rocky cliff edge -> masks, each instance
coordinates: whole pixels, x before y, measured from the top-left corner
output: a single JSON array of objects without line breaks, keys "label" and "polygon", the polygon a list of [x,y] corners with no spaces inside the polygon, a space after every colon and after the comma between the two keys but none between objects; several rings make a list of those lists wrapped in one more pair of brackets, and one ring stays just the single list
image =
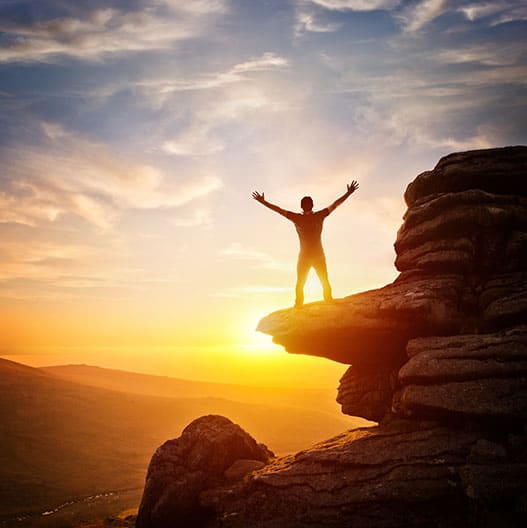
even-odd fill
[{"label": "rocky cliff edge", "polygon": [[[292,353],[312,354],[350,365],[340,382],[337,399],[345,413],[377,421],[379,426],[350,431],[301,453],[276,460],[266,454],[256,458],[263,467],[249,467],[228,483],[225,476],[208,481],[191,496],[200,514],[198,527],[405,527],[526,526],[527,515],[527,147],[520,146],[455,153],[441,159],[434,169],[418,175],[404,193],[408,207],[395,243],[398,278],[390,285],[335,301],[275,312],[260,321],[259,328]],[[170,479],[152,482],[150,469],[146,488],[170,489],[193,471],[180,465],[169,470]],[[186,525],[176,507],[167,524],[137,523],[142,528]],[[145,506],[145,497],[141,510],[161,511],[168,506],[166,500]]]}]

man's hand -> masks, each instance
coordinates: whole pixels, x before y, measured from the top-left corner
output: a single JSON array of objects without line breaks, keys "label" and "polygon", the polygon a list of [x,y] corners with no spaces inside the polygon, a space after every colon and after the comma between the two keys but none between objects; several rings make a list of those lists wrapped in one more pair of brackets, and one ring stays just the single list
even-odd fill
[{"label": "man's hand", "polygon": [[252,194],[252,197],[257,201],[261,203],[264,203],[265,201],[264,193],[261,193],[261,194],[256,191],[255,190]]},{"label": "man's hand", "polygon": [[349,183],[347,186],[347,192],[349,196],[359,188],[359,185],[357,181],[355,180],[353,180],[350,185]]}]

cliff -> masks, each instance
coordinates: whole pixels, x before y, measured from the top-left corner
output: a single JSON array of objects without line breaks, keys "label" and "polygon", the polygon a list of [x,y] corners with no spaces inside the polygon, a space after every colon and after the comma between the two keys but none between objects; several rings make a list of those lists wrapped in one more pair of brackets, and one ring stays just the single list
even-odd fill
[{"label": "cliff", "polygon": [[[204,512],[201,527],[288,527],[321,526],[335,527],[478,526],[524,526],[527,519],[527,179],[527,147],[508,147],[452,154],[441,159],[434,169],[419,175],[406,189],[405,198],[408,207],[395,243],[398,278],[390,285],[335,301],[275,312],[262,320],[258,328],[293,353],[312,354],[350,365],[340,382],[337,399],[344,413],[377,421],[379,426],[350,431],[301,453],[273,461],[231,482],[223,479],[199,491],[197,500]],[[183,526],[177,513],[172,516],[170,526]]]}]

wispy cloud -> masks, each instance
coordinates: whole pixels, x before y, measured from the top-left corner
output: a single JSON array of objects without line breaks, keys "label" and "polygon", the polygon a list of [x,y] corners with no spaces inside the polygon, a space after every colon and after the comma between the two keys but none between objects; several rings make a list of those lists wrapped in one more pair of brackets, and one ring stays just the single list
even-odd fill
[{"label": "wispy cloud", "polygon": [[[472,63],[492,67],[501,67],[510,66],[521,63],[522,58],[525,53],[525,46],[513,43],[508,43],[501,45],[483,44],[464,46],[458,46],[454,48],[438,50],[430,56],[434,60],[444,64],[453,64]],[[507,81],[506,71],[504,71],[503,81]]]},{"label": "wispy cloud", "polygon": [[524,1],[512,0],[507,1],[499,0],[498,1],[476,2],[459,7],[458,11],[464,14],[467,19],[473,22],[482,19],[487,19],[490,26],[516,21],[527,20],[527,6]]},{"label": "wispy cloud", "polygon": [[310,2],[316,5],[330,10],[341,11],[351,10],[356,11],[390,10],[397,6],[401,0],[310,0]]},{"label": "wispy cloud", "polygon": [[177,94],[181,91],[196,90],[200,92],[210,89],[215,89],[214,96],[203,92],[202,97],[194,99],[194,107],[190,121],[176,136],[164,138],[160,148],[166,153],[178,156],[201,157],[221,153],[229,142],[222,137],[221,127],[238,122],[247,122],[247,116],[253,116],[259,112],[270,112],[283,107],[284,101],[273,99],[266,91],[266,84],[260,80],[254,82],[250,75],[256,72],[273,74],[289,67],[289,61],[285,58],[268,51],[260,56],[234,65],[226,71],[213,74],[196,79],[184,81],[176,80],[151,80],[141,84],[146,98],[161,101],[167,108],[172,104],[178,104]]},{"label": "wispy cloud", "polygon": [[410,5],[397,13],[396,17],[402,22],[403,29],[408,33],[418,32],[431,22],[445,13],[448,9],[451,3],[451,0],[421,0]]},{"label": "wispy cloud", "polygon": [[166,49],[176,42],[207,33],[209,16],[225,12],[225,3],[218,1],[181,2],[152,0],[145,3],[141,9],[127,11],[117,8],[95,8],[91,10],[78,10],[72,9],[70,15],[51,19],[21,21],[17,18],[4,17],[0,25],[0,30],[7,36],[0,50],[0,62],[24,61],[29,62],[35,61],[48,62],[56,60],[63,55],[85,60],[95,60],[110,54]]},{"label": "wispy cloud", "polygon": [[212,223],[209,209],[202,208],[198,208],[184,215],[183,214],[171,217],[169,221],[173,226],[178,227],[201,227],[199,226],[209,227]]},{"label": "wispy cloud", "polygon": [[183,132],[175,139],[168,140],[162,143],[162,149],[167,153],[182,156],[208,156],[222,151],[226,147],[220,139],[212,137],[210,131],[211,126],[201,122],[201,124],[193,126]]},{"label": "wispy cloud", "polygon": [[381,10],[391,10],[399,4],[401,0],[297,0],[296,9],[294,31],[295,35],[299,37],[306,33],[328,33],[335,32],[343,27],[343,22],[334,19],[326,20],[326,15],[357,11],[362,12]]},{"label": "wispy cloud", "polygon": [[329,22],[325,23],[319,22],[313,13],[299,12],[297,15],[297,21],[295,27],[295,34],[300,35],[306,32],[323,33],[334,32],[342,27],[342,23],[333,23]]},{"label": "wispy cloud", "polygon": [[177,207],[218,189],[221,185],[219,178],[213,175],[206,175],[180,179],[167,177],[159,168],[145,164],[132,162],[109,151],[107,147],[67,131],[55,124],[44,123],[42,141],[37,145],[21,145],[2,149],[3,167],[3,176],[0,182],[0,222],[11,222],[34,225],[44,221],[51,222],[66,214],[73,214],[100,228],[107,229],[118,219],[120,212],[128,208],[151,209]]},{"label": "wispy cloud", "polygon": [[290,265],[286,263],[276,261],[276,259],[267,253],[247,247],[239,243],[232,243],[231,245],[225,248],[220,251],[220,256],[231,259],[252,262],[254,268],[258,268],[278,270],[286,270],[290,269]]},{"label": "wispy cloud", "polygon": [[274,263],[274,259],[267,253],[245,247],[239,243],[234,243],[220,251],[220,256],[229,258],[231,259],[247,261],[253,262],[256,267],[271,267]]},{"label": "wispy cloud", "polygon": [[281,70],[288,67],[289,63],[288,59],[272,52],[266,52],[260,56],[237,64],[227,70],[204,74],[200,76],[184,79],[179,77],[174,78],[145,79],[135,83],[135,86],[143,90],[147,93],[154,93],[165,95],[176,92],[208,90],[221,88],[236,83],[249,81],[250,77],[244,74],[254,72],[258,72],[276,70]]}]

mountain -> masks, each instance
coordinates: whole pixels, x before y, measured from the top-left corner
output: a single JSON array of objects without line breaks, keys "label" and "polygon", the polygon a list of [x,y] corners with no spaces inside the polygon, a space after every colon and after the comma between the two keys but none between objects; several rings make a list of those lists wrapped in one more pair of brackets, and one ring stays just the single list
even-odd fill
[{"label": "mountain", "polygon": [[[178,435],[188,422],[203,414],[218,413],[230,415],[277,453],[283,453],[306,447],[325,436],[350,427],[354,421],[307,408],[230,401],[226,399],[208,397],[194,398],[157,396],[112,390],[74,382],[52,373],[53,369],[38,369],[0,358],[0,520],[25,512],[37,512],[54,507],[68,500],[112,490],[140,489],[143,485],[148,460],[161,441]],[[181,382],[193,394],[199,394],[198,389]],[[108,374],[115,377],[122,375],[114,371]]]},{"label": "mountain", "polygon": [[76,383],[123,392],[165,397],[204,398],[202,397],[220,398],[247,403],[268,405],[289,406],[313,409],[327,412],[334,416],[339,416],[338,407],[335,402],[335,389],[309,389],[294,387],[261,387],[244,385],[194,381],[164,376],[159,376],[105,368],[88,365],[59,365],[61,366],[40,367],[43,371]]}]

